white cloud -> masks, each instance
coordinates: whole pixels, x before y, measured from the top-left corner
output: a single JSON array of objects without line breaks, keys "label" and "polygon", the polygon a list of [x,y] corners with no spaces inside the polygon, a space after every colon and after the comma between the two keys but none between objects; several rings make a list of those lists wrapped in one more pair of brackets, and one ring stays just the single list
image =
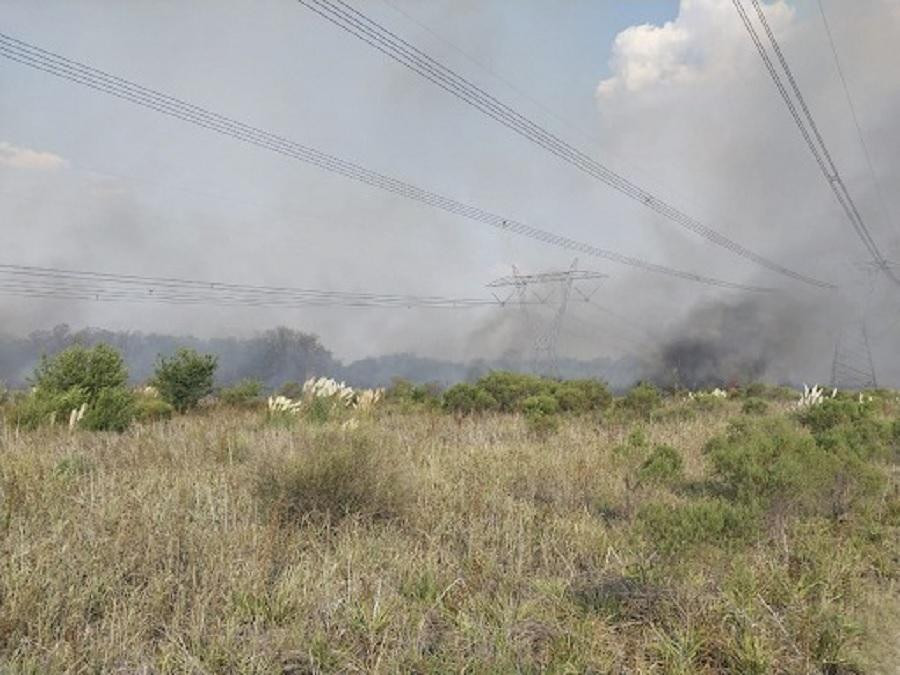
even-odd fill
[{"label": "white cloud", "polygon": [[[746,37],[731,0],[682,0],[677,18],[660,26],[648,24],[632,26],[619,33],[614,41],[610,63],[612,76],[600,82],[596,90],[599,97],[608,98],[622,92],[633,93],[667,84],[690,84],[704,81],[724,71],[732,69],[737,60],[743,58],[746,53]],[[768,19],[777,35],[793,20],[793,10],[782,0],[764,7]]]},{"label": "white cloud", "polygon": [[67,164],[66,160],[55,154],[16,146],[4,141],[0,141],[0,165],[18,169],[47,171],[59,169]]}]

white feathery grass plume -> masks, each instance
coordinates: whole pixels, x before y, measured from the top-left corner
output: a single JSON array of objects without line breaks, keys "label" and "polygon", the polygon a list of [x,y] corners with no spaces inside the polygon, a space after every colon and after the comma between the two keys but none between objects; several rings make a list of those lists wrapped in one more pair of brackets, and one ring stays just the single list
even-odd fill
[{"label": "white feathery grass plume", "polygon": [[[804,384],[804,390],[802,395],[796,405],[797,409],[804,409],[821,404],[825,397],[823,388],[817,385],[810,387]],[[833,389],[830,398],[835,398],[837,394],[837,389]]]},{"label": "white feathery grass plume", "polygon": [[355,399],[354,407],[363,411],[371,409],[375,405],[384,397],[384,389],[379,388],[377,389],[367,389],[357,392],[356,401]]},{"label": "white feathery grass plume", "polygon": [[279,395],[272,397],[268,397],[267,402],[268,410],[270,414],[277,414],[281,413],[292,414],[298,414],[302,407],[302,401],[295,401],[283,396]]},{"label": "white feathery grass plume", "polygon": [[79,408],[72,409],[70,413],[68,426],[69,430],[73,430],[75,427],[83,418],[87,408],[87,404],[83,403]]},{"label": "white feathery grass plume", "polygon": [[715,388],[711,393],[711,396],[722,399],[727,398],[728,395],[727,392],[719,388]]},{"label": "white feathery grass plume", "polygon": [[341,429],[347,431],[353,431],[359,427],[359,422],[356,418],[352,418],[342,423]]}]

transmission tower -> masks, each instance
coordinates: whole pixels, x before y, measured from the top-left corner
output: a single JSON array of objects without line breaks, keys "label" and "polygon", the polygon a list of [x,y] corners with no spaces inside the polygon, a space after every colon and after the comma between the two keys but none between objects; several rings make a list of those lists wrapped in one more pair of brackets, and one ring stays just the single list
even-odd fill
[{"label": "transmission tower", "polygon": [[860,390],[878,387],[865,321],[861,319],[845,327],[840,333],[836,341],[832,367],[831,385],[839,389]]},{"label": "transmission tower", "polygon": [[[577,269],[578,260],[574,259],[568,271],[553,271],[524,275],[514,266],[512,275],[499,278],[487,284],[487,288],[513,288],[510,296],[504,300],[497,298],[503,305],[513,301],[518,302],[523,312],[529,332],[534,335],[532,347],[533,370],[539,373],[543,368],[548,375],[559,376],[559,365],[557,348],[563,322],[573,289],[587,301],[593,293],[587,294],[575,287],[575,283],[606,278],[608,275],[598,272]],[[530,289],[532,298],[539,304],[554,307],[554,314],[549,323],[543,326],[536,325],[528,311]],[[543,288],[544,295],[538,294],[534,287]]]},{"label": "transmission tower", "polygon": [[842,327],[836,339],[831,372],[831,385],[839,389],[860,390],[878,387],[867,327],[870,301],[874,288],[874,280],[886,264],[890,264],[886,261],[859,263],[853,266],[866,275],[867,288],[865,299],[856,318],[852,319]]}]

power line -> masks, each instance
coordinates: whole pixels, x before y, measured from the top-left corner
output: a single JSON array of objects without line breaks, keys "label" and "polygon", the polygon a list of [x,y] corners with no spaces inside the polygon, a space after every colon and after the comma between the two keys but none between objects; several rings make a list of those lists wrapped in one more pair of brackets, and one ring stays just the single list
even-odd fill
[{"label": "power line", "polygon": [[0,293],[24,295],[31,297],[56,297],[60,299],[157,302],[172,304],[216,304],[287,308],[309,306],[465,308],[499,306],[499,302],[488,298],[455,298],[443,296],[340,291],[277,286],[264,286],[168,277],[157,277],[73,270],[56,268],[6,264],[0,264]]},{"label": "power line", "polygon": [[298,0],[301,4],[467,104],[587,174],[597,179],[688,230],[760,266],[798,281],[824,288],[833,288],[833,285],[799,273],[750,250],[680,210],[569,144],[449,68],[401,38],[380,24],[342,0]]},{"label": "power line", "polygon": [[588,244],[516,221],[382,174],[271,133],[75,61],[0,32],[0,55],[8,59],[215,132],[352,179],[382,190],[506,231],[562,248],[648,271],[716,287],[765,293],[769,288],[726,281],[653,263]]},{"label": "power line", "polygon": [[876,174],[870,152],[863,133],[849,88],[838,54],[833,35],[824,8],[822,0],[818,0],[818,5],[825,30],[833,56],[837,72],[839,76],[857,133],[876,191],[886,222],[893,225],[893,220],[883,192],[881,184]]},{"label": "power line", "polygon": [[734,5],[769,74],[831,189],[854,229],[873,259],[890,279],[900,286],[900,278],[886,265],[886,261],[869,231],[844,182],[821,135],[778,42],[774,35],[758,0],[751,0],[757,15],[803,113],[802,117],[788,91],[751,20],[744,7],[741,0],[733,0]]}]

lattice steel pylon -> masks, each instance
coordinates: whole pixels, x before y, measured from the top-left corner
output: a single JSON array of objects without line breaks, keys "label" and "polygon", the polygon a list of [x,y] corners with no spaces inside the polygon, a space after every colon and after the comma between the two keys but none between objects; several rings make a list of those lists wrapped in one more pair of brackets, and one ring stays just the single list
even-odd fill
[{"label": "lattice steel pylon", "polygon": [[832,366],[831,385],[836,388],[847,390],[859,390],[877,388],[877,381],[865,321],[861,320],[847,326],[840,332],[836,341]]},{"label": "lattice steel pylon", "polygon": [[[512,275],[499,278],[486,285],[490,288],[512,287],[512,294],[505,300],[497,300],[505,304],[515,299],[522,309],[529,331],[535,333],[532,349],[533,370],[559,377],[558,341],[575,282],[606,278],[609,276],[603,273],[577,269],[577,257],[568,270],[547,272],[525,275],[520,274],[514,265]],[[553,290],[543,298],[532,291],[539,304],[548,305],[555,304],[554,316],[551,321],[541,329],[537,328],[528,309],[527,297],[529,288],[535,286],[548,286]],[[589,300],[590,296],[579,292],[585,300]]]},{"label": "lattice steel pylon", "polygon": [[848,321],[841,329],[836,338],[831,373],[831,386],[839,389],[850,390],[863,390],[877,387],[877,379],[870,344],[866,318],[869,314],[871,298],[874,288],[874,281],[881,270],[881,265],[869,262],[854,265],[856,269],[864,273],[862,284],[866,285],[865,300],[860,308],[857,318]]}]

